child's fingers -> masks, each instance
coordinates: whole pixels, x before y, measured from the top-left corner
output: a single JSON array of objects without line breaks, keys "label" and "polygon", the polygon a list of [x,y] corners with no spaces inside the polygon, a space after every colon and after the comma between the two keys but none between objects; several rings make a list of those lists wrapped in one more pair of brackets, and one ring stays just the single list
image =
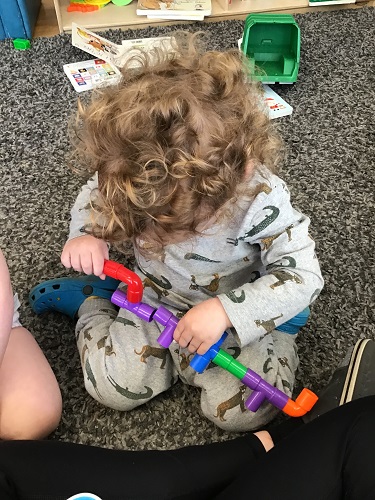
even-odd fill
[{"label": "child's fingers", "polygon": [[106,276],[103,272],[104,265],[104,261],[109,259],[109,250],[107,245],[105,242],[101,242],[104,244],[101,246],[92,253],[93,274],[100,277],[100,278],[104,280]]},{"label": "child's fingers", "polygon": [[194,338],[189,344],[187,348],[190,353],[194,353],[197,352],[200,347],[201,344],[200,341],[196,341]]},{"label": "child's fingers", "polygon": [[61,255],[61,262],[64,266],[65,267],[69,269],[72,267],[70,254],[69,252],[65,252],[63,251]]},{"label": "child's fingers", "polygon": [[101,254],[93,254],[92,257],[92,262],[93,274],[100,277],[104,275],[105,276],[103,273],[104,263],[104,256]]},{"label": "child's fingers", "polygon": [[198,355],[203,355],[208,351],[211,346],[205,342],[202,342],[196,351]]},{"label": "child's fingers", "polygon": [[191,335],[184,332],[180,337],[178,341],[179,345],[184,348],[186,348],[189,344],[192,339],[192,337]]},{"label": "child's fingers", "polygon": [[173,339],[177,342],[179,342],[179,340],[182,334],[182,329],[180,329],[177,327],[174,331],[173,335]]},{"label": "child's fingers", "polygon": [[71,266],[74,270],[78,272],[82,272],[81,262],[79,254],[77,255],[71,254],[70,257]]},{"label": "child's fingers", "polygon": [[91,252],[90,254],[80,255],[80,266],[84,273],[88,275],[93,274],[93,264]]}]

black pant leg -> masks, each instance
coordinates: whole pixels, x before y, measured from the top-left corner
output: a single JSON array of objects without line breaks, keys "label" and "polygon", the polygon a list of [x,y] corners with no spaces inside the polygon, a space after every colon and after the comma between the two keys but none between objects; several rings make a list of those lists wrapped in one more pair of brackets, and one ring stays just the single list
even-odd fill
[{"label": "black pant leg", "polygon": [[299,428],[281,441],[278,445],[254,464],[244,464],[236,480],[215,498],[219,500],[252,498],[258,500],[336,500],[344,498],[348,500],[375,500],[375,468],[373,454],[375,447],[375,396],[357,400],[338,408]]},{"label": "black pant leg", "polygon": [[55,441],[17,441],[0,443],[0,500],[65,500],[69,497],[80,492],[93,492],[104,500],[158,499],[227,499],[252,497],[258,500],[333,500],[345,497],[349,500],[373,500],[375,496],[375,476],[371,454],[375,448],[375,396],[353,402],[331,412],[300,428],[284,439],[266,455],[258,439],[250,434],[232,441],[185,448],[179,450],[134,452],[112,450]]},{"label": "black pant leg", "polygon": [[201,446],[193,446],[171,451],[144,451],[134,452],[122,450],[113,450],[56,441],[18,441],[0,442],[0,500],[65,500],[71,496],[84,492],[95,494],[104,500],[123,500],[140,499],[144,500],[179,499],[211,499],[234,479],[240,466],[244,461],[255,462],[259,456],[266,454],[258,438],[250,435],[229,441]]}]

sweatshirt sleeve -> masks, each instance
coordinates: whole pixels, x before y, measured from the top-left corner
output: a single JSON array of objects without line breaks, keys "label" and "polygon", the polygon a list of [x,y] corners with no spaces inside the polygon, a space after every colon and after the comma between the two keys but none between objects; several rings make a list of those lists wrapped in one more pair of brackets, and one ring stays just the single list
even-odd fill
[{"label": "sweatshirt sleeve", "polygon": [[94,193],[98,186],[98,177],[96,172],[82,188],[71,210],[71,220],[68,241],[74,238],[84,235],[86,227],[90,224],[90,204],[95,197]]},{"label": "sweatshirt sleeve", "polygon": [[315,244],[309,233],[310,219],[292,207],[290,200],[290,194],[284,182],[276,176],[272,176],[269,189],[257,195],[248,212],[243,230],[237,239],[251,245],[255,245],[259,248],[263,271],[257,279],[227,293],[218,295],[225,310],[235,329],[234,333],[240,345],[243,346],[255,341],[298,314],[315,300],[323,287],[323,281],[318,260],[315,254]]}]

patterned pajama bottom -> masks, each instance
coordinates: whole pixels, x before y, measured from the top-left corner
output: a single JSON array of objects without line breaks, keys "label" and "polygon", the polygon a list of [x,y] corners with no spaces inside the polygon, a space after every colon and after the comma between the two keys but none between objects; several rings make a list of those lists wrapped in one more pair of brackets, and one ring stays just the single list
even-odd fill
[{"label": "patterned pajama bottom", "polygon": [[[184,383],[201,388],[201,408],[204,415],[222,429],[236,432],[253,430],[263,426],[275,417],[278,410],[268,403],[264,404],[254,413],[247,410],[244,403],[251,391],[241,381],[225,370],[211,363],[201,375],[196,372],[188,365],[192,355],[173,341],[168,350],[156,343],[162,327],[154,321],[147,323],[125,309],[118,310],[110,301],[99,298],[84,301],[79,311],[79,318],[76,328],[76,337],[87,391],[99,402],[107,406],[118,410],[127,411],[145,403],[160,393],[166,391],[180,378]],[[275,330],[258,341],[241,349],[231,332],[221,347],[243,365],[250,368],[272,385],[291,396],[298,362],[297,350],[295,344],[296,336]],[[154,302],[152,297],[147,297],[146,302],[156,308],[161,304]],[[175,315],[178,311],[168,306],[169,310]]]}]

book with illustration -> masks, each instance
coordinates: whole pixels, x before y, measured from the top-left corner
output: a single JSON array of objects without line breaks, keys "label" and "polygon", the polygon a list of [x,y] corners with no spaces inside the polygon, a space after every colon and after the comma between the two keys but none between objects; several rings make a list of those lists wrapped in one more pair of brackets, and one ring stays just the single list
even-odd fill
[{"label": "book with illustration", "polygon": [[[92,55],[96,58],[101,59],[119,68],[121,68],[126,62],[135,52],[133,49],[141,49],[149,52],[153,47],[161,46],[168,48],[171,46],[171,37],[160,37],[140,39],[133,39],[123,40],[121,44],[114,43],[85,28],[72,22],[72,45]],[[133,65],[137,65],[136,60]]]},{"label": "book with illustration", "polygon": [[272,89],[267,85],[263,84],[264,95],[263,96],[265,105],[271,119],[277,118],[289,115],[291,115],[293,111],[293,107],[289,104],[282,98]]},{"label": "book with illustration", "polygon": [[[121,74],[119,70],[134,53],[134,49],[138,48],[147,51],[151,51],[154,47],[163,46],[169,50],[173,50],[172,37],[165,37],[123,40],[121,44],[116,44],[72,22],[72,44],[84,51],[94,56],[97,59],[64,65],[64,71],[78,93],[85,90],[89,90],[99,85],[115,84],[119,81]],[[263,104],[271,119],[286,116],[292,114],[293,108],[273,90],[268,85],[263,84],[264,93],[263,96]],[[137,60],[131,63],[130,67],[137,65]],[[192,4],[194,2],[185,2]]]},{"label": "book with illustration", "polygon": [[160,18],[169,19],[169,18],[174,19],[184,18],[184,16],[195,16],[200,17],[209,16],[211,13],[211,0],[163,0],[138,0],[137,9],[136,11],[137,15],[154,16],[152,17],[160,16]]}]

